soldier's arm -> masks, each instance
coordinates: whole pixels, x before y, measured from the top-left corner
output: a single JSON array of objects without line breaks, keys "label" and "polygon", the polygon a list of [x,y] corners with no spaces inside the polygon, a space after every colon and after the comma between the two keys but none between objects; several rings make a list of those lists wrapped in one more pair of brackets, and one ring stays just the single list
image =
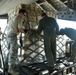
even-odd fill
[{"label": "soldier's arm", "polygon": [[39,35],[41,33],[43,29],[42,24],[42,22],[40,20],[37,32]]},{"label": "soldier's arm", "polygon": [[56,30],[56,34],[59,34],[59,26],[56,20],[54,18],[54,23]]}]

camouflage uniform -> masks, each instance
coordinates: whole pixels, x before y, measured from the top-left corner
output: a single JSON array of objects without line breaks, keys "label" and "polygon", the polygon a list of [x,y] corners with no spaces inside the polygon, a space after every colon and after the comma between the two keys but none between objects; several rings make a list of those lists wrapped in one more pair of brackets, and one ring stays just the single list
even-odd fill
[{"label": "camouflage uniform", "polygon": [[8,57],[9,61],[8,59],[8,65],[10,65],[14,64],[16,59],[17,59],[17,52],[18,54],[17,49],[17,35],[12,33],[8,35],[7,38],[8,48],[9,52]]},{"label": "camouflage uniform", "polygon": [[22,20],[18,15],[17,17],[13,17],[8,23],[7,30],[7,37],[8,51],[9,51],[8,56],[8,60],[6,60],[6,63],[8,61],[8,65],[15,65],[15,62],[17,58],[17,50],[18,52],[17,47],[18,47],[17,44],[17,34],[19,33],[18,28],[22,28]]}]

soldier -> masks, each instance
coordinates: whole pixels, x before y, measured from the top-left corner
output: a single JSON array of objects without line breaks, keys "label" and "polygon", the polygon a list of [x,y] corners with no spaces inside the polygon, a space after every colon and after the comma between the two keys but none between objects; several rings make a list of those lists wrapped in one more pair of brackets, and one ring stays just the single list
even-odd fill
[{"label": "soldier", "polygon": [[37,33],[40,34],[43,30],[44,34],[44,49],[47,61],[47,65],[51,68],[49,69],[52,69],[54,68],[54,64],[56,61],[56,35],[57,35],[59,31],[59,27],[55,19],[51,17],[49,17],[45,14],[47,13],[42,13],[41,17],[42,15],[42,18],[39,22],[38,30]]},{"label": "soldier", "polygon": [[24,31],[22,27],[22,23],[24,18],[25,18],[26,12],[24,9],[20,9],[18,15],[12,18],[10,19],[12,20],[9,20],[7,28],[7,41],[9,53],[8,56],[8,72],[12,74],[13,75],[17,75],[18,73],[19,72],[15,72],[14,68],[17,57],[17,37],[18,33],[22,32],[23,34],[24,32]]}]

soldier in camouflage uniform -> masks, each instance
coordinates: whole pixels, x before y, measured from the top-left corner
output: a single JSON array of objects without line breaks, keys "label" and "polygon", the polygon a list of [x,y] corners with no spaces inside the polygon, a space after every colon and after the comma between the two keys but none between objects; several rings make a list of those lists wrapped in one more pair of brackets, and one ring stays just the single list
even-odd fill
[{"label": "soldier in camouflage uniform", "polygon": [[8,67],[8,72],[15,75],[16,74],[18,73],[14,71],[13,67],[15,66],[15,62],[17,58],[17,37],[18,33],[22,32],[23,34],[24,32],[24,31],[22,27],[22,22],[26,14],[26,11],[24,9],[20,9],[18,15],[12,18],[10,19],[12,20],[9,20],[7,28],[7,41],[9,53],[8,56],[8,65],[9,69]]}]

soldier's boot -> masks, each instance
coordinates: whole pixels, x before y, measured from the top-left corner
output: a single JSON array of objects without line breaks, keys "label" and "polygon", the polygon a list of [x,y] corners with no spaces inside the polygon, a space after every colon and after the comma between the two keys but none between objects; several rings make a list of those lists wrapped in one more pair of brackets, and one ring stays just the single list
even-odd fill
[{"label": "soldier's boot", "polygon": [[19,75],[19,72],[15,71],[13,67],[10,65],[8,69],[8,73],[12,74],[13,75]]}]

